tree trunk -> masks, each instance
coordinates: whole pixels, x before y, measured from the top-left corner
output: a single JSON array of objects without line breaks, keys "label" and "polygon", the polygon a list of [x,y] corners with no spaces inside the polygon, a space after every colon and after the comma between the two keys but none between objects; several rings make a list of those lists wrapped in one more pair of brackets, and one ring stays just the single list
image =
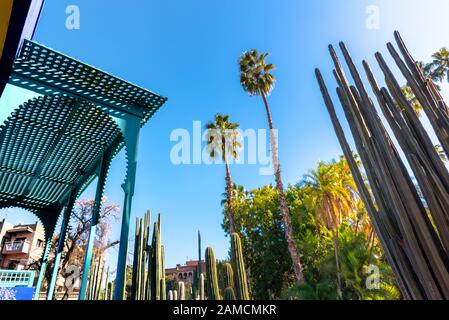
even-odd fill
[{"label": "tree trunk", "polygon": [[341,275],[339,258],[338,249],[339,251],[338,229],[334,228],[333,227],[332,231],[334,254],[336,264],[337,284],[337,291],[338,295],[341,299],[343,298],[342,291],[342,286]]},{"label": "tree trunk", "polygon": [[297,281],[301,282],[305,281],[303,273],[303,270],[298,251],[296,245],[291,220],[290,214],[283,187],[283,183],[281,177],[281,171],[279,162],[277,142],[274,133],[273,123],[272,121],[271,114],[266,95],[262,90],[261,93],[263,99],[267,114],[270,133],[270,141],[272,152],[273,167],[279,199],[279,206],[283,219],[285,230],[285,236],[293,263],[293,267]]},{"label": "tree trunk", "polygon": [[226,181],[227,203],[227,209],[228,217],[230,225],[229,229],[230,235],[231,235],[236,232],[236,228],[233,209],[232,204],[232,183],[229,165],[227,156],[226,143],[226,142],[223,136],[222,138],[223,158],[224,158],[226,170]]}]

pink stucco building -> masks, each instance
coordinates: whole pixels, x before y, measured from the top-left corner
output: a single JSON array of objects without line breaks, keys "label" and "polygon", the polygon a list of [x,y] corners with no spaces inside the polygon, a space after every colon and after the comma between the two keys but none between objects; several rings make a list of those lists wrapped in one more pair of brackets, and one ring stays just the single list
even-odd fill
[{"label": "pink stucco building", "polygon": [[0,222],[0,269],[19,270],[25,269],[33,263],[39,260],[44,250],[45,236],[43,227],[38,223],[27,225],[12,225],[5,219]]}]

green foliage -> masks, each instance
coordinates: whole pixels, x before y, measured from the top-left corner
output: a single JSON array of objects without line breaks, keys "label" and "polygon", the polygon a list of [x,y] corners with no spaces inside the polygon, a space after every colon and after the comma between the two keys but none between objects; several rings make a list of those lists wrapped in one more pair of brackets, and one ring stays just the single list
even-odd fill
[{"label": "green foliage", "polygon": [[251,95],[260,95],[263,91],[263,94],[268,95],[270,94],[274,87],[275,81],[275,77],[271,73],[276,67],[270,63],[266,64],[266,59],[270,53],[264,53],[260,54],[255,48],[247,52],[245,52],[239,60],[240,76],[240,82],[244,90]]},{"label": "green foliage", "polygon": [[[327,172],[329,181],[324,188],[335,202],[333,217],[326,217],[320,187],[305,183],[300,183],[287,189],[286,195],[291,215],[294,232],[304,269],[305,283],[296,283],[286,242],[284,237],[281,212],[278,208],[278,192],[270,185],[245,192],[241,186],[234,187],[239,191],[233,194],[239,197],[233,202],[238,233],[241,239],[243,252],[252,295],[254,299],[310,299],[314,300],[327,299],[400,299],[400,295],[391,269],[386,262],[382,249],[374,233],[367,214],[355,188],[346,188],[339,182],[344,181],[350,186],[354,186],[349,170],[346,170],[344,159],[327,164],[322,162],[322,171]],[[379,268],[380,284],[379,289],[368,289],[366,283],[369,276],[366,269],[371,265]],[[339,236],[337,249],[341,278],[341,298],[338,293],[337,271],[334,250],[335,236]],[[223,227],[229,222],[224,215]],[[322,178],[313,182],[323,183]],[[337,176],[333,170],[339,172]]]},{"label": "green foliage", "polygon": [[241,146],[241,143],[239,141],[240,134],[238,130],[240,124],[231,122],[229,116],[227,115],[216,114],[214,121],[207,123],[206,126],[207,131],[206,135],[207,145],[207,149],[209,153],[209,156],[213,159],[220,155],[224,161],[227,161],[228,153],[235,159],[237,158],[237,154],[238,150]]},{"label": "green foliage", "polygon": [[[282,217],[278,205],[278,192],[270,185],[265,187],[248,192],[243,192],[239,200],[233,202],[235,212],[236,222],[242,242],[242,246],[253,298],[256,299],[268,299],[270,289],[274,296],[279,296],[284,282],[292,276],[291,259],[288,251],[284,233]],[[224,226],[228,224],[226,216],[224,216]]]},{"label": "green foliage", "polygon": [[425,69],[433,81],[438,82],[449,81],[449,50],[443,46],[439,51],[435,52],[432,56],[433,61],[425,66]]}]

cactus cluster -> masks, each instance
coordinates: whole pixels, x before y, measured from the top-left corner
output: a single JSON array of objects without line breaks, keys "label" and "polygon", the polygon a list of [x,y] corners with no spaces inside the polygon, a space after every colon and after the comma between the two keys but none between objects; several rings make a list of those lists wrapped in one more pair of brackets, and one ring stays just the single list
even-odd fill
[{"label": "cactus cluster", "polygon": [[223,266],[222,288],[224,288],[224,295],[223,293],[224,300],[236,300],[235,296],[234,285],[234,274],[232,266],[230,263],[225,263]]},{"label": "cactus cluster", "polygon": [[131,297],[132,300],[166,300],[166,288],[164,258],[164,248],[161,241],[161,215],[158,216],[158,220],[154,224],[151,246],[149,245],[150,225],[151,215],[149,210],[143,219],[139,218],[136,219],[136,231],[134,251],[133,274],[132,278]]},{"label": "cactus cluster", "polygon": [[[105,262],[102,256],[99,255],[95,263],[92,264],[89,272],[87,292],[87,300],[99,300],[106,299],[107,288],[103,289],[103,281],[105,274]],[[106,287],[108,282],[106,278]],[[109,273],[109,269],[106,273],[107,274]]]},{"label": "cactus cluster", "polygon": [[[221,289],[219,286],[217,265],[213,249],[210,247],[207,248],[205,253],[206,267],[206,278],[207,298],[210,300],[221,300],[220,288],[223,295],[223,300],[249,300],[250,298],[248,288],[244,261],[241,241],[239,236],[237,233],[233,233],[231,237],[231,263],[224,263],[223,265],[220,284],[221,284]],[[199,286],[200,290],[200,299],[205,300],[204,289],[204,275],[200,274]],[[201,284],[203,284],[203,288],[201,291]]]}]

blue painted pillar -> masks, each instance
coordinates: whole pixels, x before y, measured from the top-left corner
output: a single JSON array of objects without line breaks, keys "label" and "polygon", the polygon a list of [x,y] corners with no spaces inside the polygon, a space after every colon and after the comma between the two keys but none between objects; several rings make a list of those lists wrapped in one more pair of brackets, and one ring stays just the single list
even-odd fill
[{"label": "blue painted pillar", "polygon": [[34,296],[34,300],[39,300],[39,295],[41,290],[47,267],[48,261],[48,257],[51,249],[52,239],[52,235],[47,235],[46,244],[45,250],[43,256],[38,279],[36,287],[35,295]]},{"label": "blue painted pillar", "polygon": [[101,202],[108,170],[110,159],[110,154],[104,154],[102,158],[101,164],[99,169],[97,186],[96,191],[95,201],[92,214],[91,223],[87,247],[85,253],[82,277],[80,289],[79,300],[86,300],[86,295],[87,287],[89,271],[91,266],[94,243],[95,242],[96,228],[99,221],[101,205]]},{"label": "blue painted pillar", "polygon": [[73,210],[75,204],[76,196],[76,189],[71,194],[64,214],[60,232],[59,235],[59,240],[54,263],[51,279],[48,290],[47,295],[47,300],[52,300],[53,298],[56,283],[59,273],[59,269],[62,252],[63,252],[67,233],[68,226],[71,214]]},{"label": "blue painted pillar", "polygon": [[[35,292],[34,300],[38,300],[39,296],[42,286],[46,271],[48,263],[48,259],[51,249],[54,232],[54,228],[57,221],[51,222],[47,221],[46,224],[44,220],[45,235],[46,239],[46,244],[45,249],[43,255],[41,259],[41,265]],[[41,212],[37,215],[40,216],[44,215],[51,216],[58,216],[60,210],[55,208],[55,211]]]},{"label": "blue painted pillar", "polygon": [[126,271],[130,222],[131,209],[132,205],[132,199],[134,194],[137,160],[140,125],[140,119],[132,117],[128,117],[122,124],[122,131],[124,135],[127,156],[128,164],[125,182],[122,186],[125,195],[124,200],[120,241],[117,270],[115,285],[114,300],[123,300],[125,296]]}]

